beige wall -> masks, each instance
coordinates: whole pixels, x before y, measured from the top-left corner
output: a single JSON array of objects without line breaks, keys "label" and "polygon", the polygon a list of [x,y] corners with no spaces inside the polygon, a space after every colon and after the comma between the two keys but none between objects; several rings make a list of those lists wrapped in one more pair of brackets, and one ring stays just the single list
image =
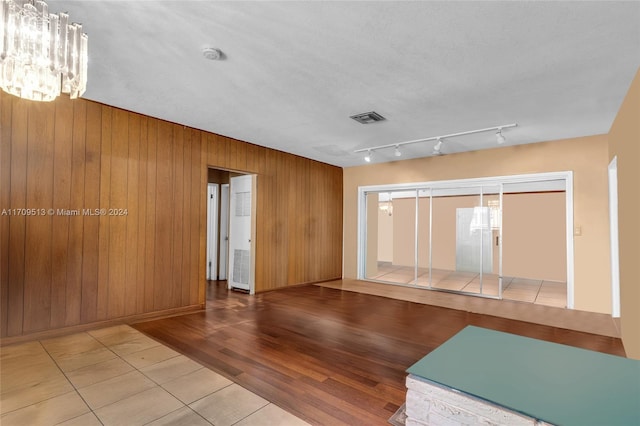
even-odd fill
[{"label": "beige wall", "polygon": [[344,169],[344,278],[355,278],[357,266],[357,190],[359,186],[458,179],[572,170],[574,174],[574,222],[576,227],[581,227],[582,235],[574,238],[575,268],[575,308],[594,312],[611,313],[611,301],[608,224],[608,195],[607,182],[608,144],[606,135],[593,136],[501,148],[426,158],[354,167]]},{"label": "beige wall", "polygon": [[543,193],[504,194],[503,217],[503,276],[517,277],[566,282],[566,227],[565,192],[547,192]]},{"label": "beige wall", "polygon": [[621,324],[622,338],[627,356],[640,360],[640,198],[640,72],[639,70],[621,107],[610,131],[609,138],[609,158],[617,157],[618,179],[619,255],[621,304]]}]

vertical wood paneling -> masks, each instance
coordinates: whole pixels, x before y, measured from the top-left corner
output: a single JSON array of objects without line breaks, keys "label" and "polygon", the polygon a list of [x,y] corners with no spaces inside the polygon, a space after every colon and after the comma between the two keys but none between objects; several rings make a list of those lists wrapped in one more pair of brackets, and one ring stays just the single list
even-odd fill
[{"label": "vertical wood paneling", "polygon": [[[265,201],[265,209],[259,222],[264,221],[267,233],[263,250],[258,249],[256,253],[264,257],[264,263],[266,267],[266,272],[261,281],[256,280],[256,286],[262,285],[264,289],[269,289],[276,288],[279,282],[277,270],[282,269],[282,264],[276,264],[271,261],[272,255],[269,253],[275,252],[276,256],[280,254],[277,250],[283,243],[281,233],[281,223],[280,213],[278,207],[283,196],[277,192],[278,184],[278,152],[269,150],[266,156],[266,174],[269,178],[269,185],[264,197]],[[257,198],[260,199],[260,193]]]},{"label": "vertical wood paneling", "polygon": [[304,259],[304,255],[307,243],[304,238],[304,224],[309,216],[308,208],[304,204],[307,194],[302,194],[301,183],[301,161],[308,161],[295,156],[289,154],[288,159],[290,174],[289,179],[293,184],[289,185],[290,191],[287,197],[289,201],[289,207],[288,216],[289,218],[288,229],[285,223],[285,231],[289,236],[289,262],[293,265],[289,268],[292,272],[288,279],[287,284],[292,285],[296,283],[304,282],[304,271],[301,263]]},{"label": "vertical wood paneling", "polygon": [[[336,200],[330,212],[332,220],[330,224],[332,232],[332,238],[328,250],[330,250],[330,257],[333,261],[330,265],[332,271],[337,271],[342,278],[343,266],[343,216],[344,200],[341,195],[338,200]],[[343,194],[344,189],[343,182],[344,184],[342,173],[331,173],[330,180],[332,183],[332,198],[337,194]]]},{"label": "vertical wood paneling", "polygon": [[[341,196],[339,200],[335,200],[334,209],[327,212],[328,220],[325,224],[330,230],[328,246],[328,266],[331,270],[338,271],[342,277],[342,258],[343,228],[343,199]],[[332,192],[327,196],[332,198],[334,193],[343,193],[343,181],[342,176],[338,176],[332,174],[327,178]]]},{"label": "vertical wood paneling", "polygon": [[217,151],[216,163],[220,168],[228,169],[229,165],[227,159],[229,141],[226,137],[216,135]]},{"label": "vertical wood paneling", "polygon": [[[190,300],[191,288],[191,277],[190,275],[192,259],[191,248],[191,226],[190,228],[192,214],[191,207],[191,178],[192,174],[191,159],[191,155],[192,143],[196,136],[194,129],[187,128],[184,132],[182,166],[182,188],[177,189],[183,193],[182,202],[182,206],[183,214],[181,226],[183,231],[182,236],[182,248],[181,305],[187,305],[191,304]],[[195,262],[197,265],[197,258]]]},{"label": "vertical wood paneling", "polygon": [[247,167],[247,148],[248,144],[244,143],[238,142],[234,140],[233,143],[236,149],[235,151],[235,155],[231,152],[230,154],[231,158],[235,158],[235,164],[230,168],[237,170],[246,171],[250,171]]},{"label": "vertical wood paneling", "polygon": [[[81,311],[81,323],[89,323],[97,320],[97,315],[99,255],[100,216],[83,215],[82,276]],[[92,103],[87,103],[86,116],[85,164],[84,187],[84,203],[83,207],[91,210],[98,209],[100,205],[101,155],[102,109],[100,105]]]},{"label": "vertical wood paneling", "polygon": [[173,170],[171,160],[173,149],[171,142],[173,129],[171,123],[161,122],[158,129],[157,152],[157,176],[155,218],[156,222],[155,235],[155,262],[154,269],[156,273],[156,283],[161,291],[154,291],[154,310],[170,308],[175,284],[171,273],[172,259],[171,241],[173,216],[172,193]]},{"label": "vertical wood paneling", "polygon": [[202,142],[207,148],[205,153],[207,160],[207,164],[213,167],[222,167],[219,163],[220,155],[219,151],[220,149],[220,145],[217,140],[219,136],[214,134],[206,133],[202,133],[200,136]]},{"label": "vertical wood paneling", "polygon": [[257,161],[258,163],[258,157],[257,159],[258,152],[255,145],[251,144],[245,144],[244,156],[245,154],[245,161],[244,159],[245,167],[241,169],[251,173],[257,173],[256,166]]},{"label": "vertical wood paneling", "polygon": [[204,179],[206,182],[206,171],[202,167],[202,161],[204,156],[202,154],[202,139],[206,141],[205,134],[199,132],[194,134],[190,142],[191,146],[191,189],[190,212],[191,217],[190,224],[190,256],[191,260],[190,279],[190,304],[201,303],[205,302],[201,292],[201,287],[203,283],[199,282],[200,248],[199,236],[201,232],[200,220],[206,220],[200,217],[200,199],[206,200],[206,186],[200,187],[204,174]]},{"label": "vertical wood paneling", "polygon": [[12,122],[12,112],[11,103],[9,97],[2,97],[0,100],[0,122],[4,124],[0,127],[0,209],[4,211],[0,217],[0,326],[0,335],[4,336],[8,334],[9,308],[8,302],[9,296],[9,249],[10,227],[10,217],[4,210],[10,208],[11,204],[10,199],[11,195],[10,191],[11,187],[11,147],[12,127],[8,125],[4,125]]},{"label": "vertical wood paneling", "polygon": [[201,137],[206,140],[205,145],[211,148],[206,152],[207,160],[207,164],[214,166],[218,166],[215,160],[218,158],[217,151],[217,145],[214,139],[213,140],[214,135],[205,133]]},{"label": "vertical wood paneling", "polygon": [[[9,252],[8,291],[7,336],[22,335],[24,323],[25,260],[26,244],[25,236],[26,228],[26,216],[10,216],[9,233]],[[26,207],[27,167],[28,112],[28,102],[13,102],[11,121],[11,151],[10,208],[14,209]],[[2,118],[6,117],[3,113]]]},{"label": "vertical wood paneling", "polygon": [[321,245],[323,236],[319,216],[323,214],[323,205],[319,195],[322,189],[320,168],[320,164],[316,162],[312,162],[309,173],[310,179],[313,184],[309,189],[309,198],[311,215],[310,226],[310,238],[319,243],[309,246],[309,258],[314,260],[309,263],[310,273],[312,279],[318,279],[319,273],[322,266],[319,261],[322,248]]},{"label": "vertical wood paneling", "polygon": [[311,245],[308,243],[315,240],[311,238],[310,229],[310,225],[314,216],[315,212],[310,209],[309,178],[310,169],[312,161],[297,156],[298,160],[299,200],[300,208],[307,212],[301,219],[299,224],[300,234],[303,238],[299,238],[298,242],[302,256],[298,263],[298,282],[304,282],[315,281],[309,263]]},{"label": "vertical wood paneling", "polygon": [[[81,320],[81,302],[82,298],[77,296],[82,294],[83,241],[83,225],[84,221],[82,216],[76,216],[69,223],[67,270],[67,278],[65,299],[66,311],[65,326],[78,325]],[[85,152],[86,128],[86,102],[78,103],[73,104],[73,125],[71,146],[72,152],[70,178],[70,198],[69,205],[75,209],[82,209],[84,205]]]},{"label": "vertical wood paneling", "polygon": [[225,164],[225,168],[233,170],[239,170],[237,163],[238,158],[236,154],[237,152],[237,143],[233,140],[225,138],[226,150]]},{"label": "vertical wood paneling", "polygon": [[[35,103],[0,94],[1,115],[0,177],[2,181],[0,200],[3,208],[32,208],[78,210],[79,216],[48,214],[39,217],[3,216],[0,222],[2,338],[29,333],[201,304],[205,301],[206,189],[208,166],[257,174],[256,291],[261,291],[340,276],[341,258],[342,173],[340,169],[281,152],[86,101],[63,98],[50,103]],[[109,209],[126,209],[126,215],[109,215]]]},{"label": "vertical wood paneling", "polygon": [[183,256],[183,226],[184,204],[183,180],[184,176],[183,170],[184,162],[184,137],[185,131],[182,126],[174,126],[173,151],[173,177],[171,190],[173,195],[172,205],[174,214],[172,224],[172,249],[171,261],[173,281],[175,284],[170,303],[174,307],[181,306],[182,300],[182,287],[188,287],[188,281],[183,280],[182,272]]},{"label": "vertical wood paneling", "polygon": [[258,164],[258,205],[256,261],[256,291],[262,291],[286,286],[335,278],[341,276],[342,253],[341,249],[342,233],[342,201],[335,196],[342,193],[342,174],[338,168],[277,151],[265,150],[266,155],[252,164]]},{"label": "vertical wood paneling", "polygon": [[[148,117],[140,116],[139,153],[138,188],[137,213],[138,217],[137,228],[138,235],[136,263],[137,267],[136,294],[136,309],[135,313],[140,314],[145,312],[145,302],[146,265],[147,251],[146,253],[147,207],[148,145],[148,137],[149,121]],[[137,225],[131,223],[132,227]],[[134,199],[131,203],[135,203]]]},{"label": "vertical wood paneling", "polygon": [[[323,204],[326,202],[326,193],[331,190],[328,187],[330,184],[324,176],[322,164],[316,164],[317,167],[316,172],[314,177],[318,183],[317,188],[313,200],[314,206],[311,208],[316,210],[321,214],[326,215],[327,219],[330,217],[331,212],[327,211]],[[316,221],[317,227],[315,237],[318,243],[317,245],[321,247],[329,242],[331,237],[331,229],[327,226],[327,222],[323,221]],[[327,257],[322,257],[322,252],[316,251],[315,256],[318,256],[318,262],[313,273],[318,274],[323,268],[328,267],[327,262]]]},{"label": "vertical wood paneling", "polygon": [[288,201],[290,193],[290,168],[288,162],[288,156],[280,153],[276,153],[276,169],[275,198],[276,238],[275,252],[278,259],[287,259],[282,266],[276,269],[275,280],[271,285],[276,288],[279,285],[288,285],[288,269],[291,259],[289,259],[289,232],[287,232],[289,223],[289,206]]},{"label": "vertical wood paneling", "polygon": [[[26,221],[25,254],[24,298],[31,302],[24,305],[24,330],[28,332],[43,330],[49,328],[51,317],[52,250],[52,215],[29,217]],[[29,107],[29,113],[27,151],[27,195],[25,208],[51,208],[53,204],[53,169],[54,151],[55,109],[43,104],[37,104]]]},{"label": "vertical wood paneling", "polygon": [[[343,223],[343,198],[341,197],[332,204],[334,208],[330,210],[325,209],[329,220],[323,223],[325,227],[329,228],[329,239],[327,242],[329,252],[325,255],[328,255],[328,260],[327,267],[334,271],[337,271],[342,277],[342,263]],[[333,199],[335,193],[343,194],[343,180],[341,175],[329,174],[326,178],[331,192],[327,195],[326,199]],[[326,165],[323,167],[326,169]]]},{"label": "vertical wood paneling", "polygon": [[206,300],[206,236],[206,227],[207,199],[206,199],[208,179],[207,164],[207,144],[198,144],[198,159],[200,162],[197,175],[198,181],[197,187],[194,180],[194,192],[198,204],[198,208],[194,208],[193,212],[198,212],[198,218],[194,217],[193,220],[199,222],[197,238],[195,234],[193,239],[198,241],[198,253],[199,253],[196,282],[198,283],[197,294],[197,300],[202,301]]},{"label": "vertical wood paneling", "polygon": [[108,295],[107,318],[124,316],[125,312],[126,274],[126,225],[127,217],[119,213],[127,207],[128,153],[128,113],[122,110],[113,109],[112,114],[111,143],[111,157],[109,191],[109,203],[100,207],[106,209],[106,217],[109,221],[108,266],[109,273],[108,278]]},{"label": "vertical wood paneling", "polygon": [[139,170],[140,160],[140,135],[141,131],[140,124],[140,116],[136,114],[128,114],[128,133],[127,178],[127,200],[123,208],[127,209],[124,217],[126,228],[125,258],[124,303],[124,315],[134,315],[137,311],[136,301],[138,294],[138,266],[139,262],[138,253],[138,246],[139,222],[138,217],[140,209],[138,205],[139,198],[140,176]]},{"label": "vertical wood paneling", "polygon": [[[262,248],[266,240],[266,225],[265,220],[256,221],[256,242],[255,271],[255,275],[262,277],[263,282],[265,280],[266,270],[264,261],[265,257],[262,253]],[[263,173],[259,173],[258,166],[260,161],[258,157],[260,154],[258,150],[255,150],[254,154],[248,158],[255,158],[256,169],[254,170],[258,175],[256,182],[257,191],[256,198],[256,210],[259,212],[265,212],[265,196],[264,196],[269,184],[269,176]]]},{"label": "vertical wood paneling", "polygon": [[111,164],[112,160],[111,147],[111,133],[113,124],[112,115],[112,108],[108,107],[102,107],[101,110],[102,115],[101,120],[100,172],[99,201],[98,207],[102,212],[99,217],[99,226],[98,241],[99,245],[98,258],[98,275],[97,304],[96,319],[103,320],[108,318],[109,292],[109,256],[110,252],[109,248],[110,238],[110,217],[103,213],[110,205]]},{"label": "vertical wood paneling", "polygon": [[[53,181],[57,183],[53,187],[53,209],[57,212],[51,217],[52,227],[52,277],[51,300],[51,328],[63,327],[66,322],[67,271],[69,262],[74,260],[69,258],[69,252],[68,239],[70,224],[72,217],[63,212],[75,209],[70,205],[71,195],[72,148],[73,120],[73,105],[69,99],[63,99],[56,104],[55,115],[54,144]],[[80,217],[73,217],[74,222]]]},{"label": "vertical wood paneling", "polygon": [[152,312],[154,309],[154,303],[155,281],[156,277],[155,268],[155,259],[156,215],[156,182],[157,168],[156,164],[157,152],[158,126],[160,122],[153,120],[149,120],[147,128],[147,169],[146,214],[146,223],[145,235],[146,239],[145,268],[144,297],[144,312]]}]

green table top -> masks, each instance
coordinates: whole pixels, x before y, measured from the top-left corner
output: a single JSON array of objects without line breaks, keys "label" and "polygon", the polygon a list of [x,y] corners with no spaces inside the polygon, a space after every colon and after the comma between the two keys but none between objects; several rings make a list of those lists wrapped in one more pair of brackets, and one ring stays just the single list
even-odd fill
[{"label": "green table top", "polygon": [[472,326],[468,326],[408,369],[408,373],[491,402],[540,420],[559,425],[640,426],[640,361],[620,357]]}]

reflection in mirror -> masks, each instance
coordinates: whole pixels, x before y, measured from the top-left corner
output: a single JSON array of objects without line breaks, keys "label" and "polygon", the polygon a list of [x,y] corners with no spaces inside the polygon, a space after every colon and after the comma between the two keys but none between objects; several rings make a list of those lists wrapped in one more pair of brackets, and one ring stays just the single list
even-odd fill
[{"label": "reflection in mirror", "polygon": [[366,279],[375,281],[497,298],[502,298],[562,307],[566,306],[567,283],[566,248],[566,194],[563,181],[549,181],[451,186],[391,190],[366,193]]},{"label": "reflection in mirror", "polygon": [[433,223],[432,238],[432,287],[444,290],[467,292],[479,292],[470,290],[466,287],[478,276],[481,263],[481,217],[475,209],[480,203],[479,191],[474,188],[466,188],[454,192],[434,191],[434,196],[432,202],[432,219]]},{"label": "reflection in mirror", "polygon": [[418,253],[417,257],[418,263],[416,285],[430,287],[431,285],[431,252],[430,248],[431,244],[431,202],[430,197],[431,193],[431,189],[418,189],[418,207],[417,230],[418,236],[417,247]]},{"label": "reflection in mirror", "polygon": [[366,197],[367,205],[367,238],[366,277],[371,279],[402,284],[415,284],[415,257],[416,190],[379,193],[368,193]]}]

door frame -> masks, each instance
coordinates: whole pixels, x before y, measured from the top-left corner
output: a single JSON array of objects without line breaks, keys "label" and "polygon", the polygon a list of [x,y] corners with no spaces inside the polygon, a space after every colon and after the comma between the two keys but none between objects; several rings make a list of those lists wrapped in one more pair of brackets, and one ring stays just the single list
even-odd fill
[{"label": "door frame", "polygon": [[219,185],[216,183],[207,183],[207,232],[206,255],[206,279],[211,280],[218,280],[218,204],[218,191]]},{"label": "door frame", "polygon": [[228,277],[229,245],[228,247],[229,221],[230,200],[229,195],[230,185],[226,183],[220,185],[220,210],[219,233],[219,252],[218,256],[219,260],[219,265],[218,276],[220,280],[226,280]]},{"label": "door frame", "polygon": [[612,288],[612,317],[616,318],[620,317],[620,285],[619,262],[619,240],[618,217],[618,195],[617,172],[617,156],[614,156],[608,167],[609,207],[610,241],[611,284]]},{"label": "door frame", "polygon": [[[257,174],[245,173],[236,172],[240,175],[246,176],[251,179],[250,224],[250,232],[249,245],[250,255],[249,278],[249,292],[251,295],[255,294],[255,255],[256,227],[257,205]],[[230,274],[232,270],[231,262],[232,258],[231,248],[229,251],[227,280],[229,289],[232,289]],[[232,233],[231,220],[232,215],[230,210],[229,215],[229,248],[231,247],[231,242],[233,237]],[[233,178],[239,176],[234,176],[230,178],[229,193],[229,207],[231,208],[232,193],[231,182]]]}]

